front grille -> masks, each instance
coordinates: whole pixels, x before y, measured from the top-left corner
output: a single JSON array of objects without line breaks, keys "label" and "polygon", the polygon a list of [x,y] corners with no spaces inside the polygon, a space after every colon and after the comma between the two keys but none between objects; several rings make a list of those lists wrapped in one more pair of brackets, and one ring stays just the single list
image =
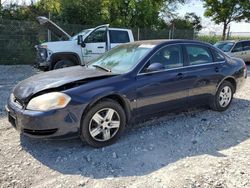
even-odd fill
[{"label": "front grille", "polygon": [[58,129],[54,129],[40,130],[35,130],[27,129],[23,129],[23,132],[31,135],[40,136],[46,136],[54,134]]}]

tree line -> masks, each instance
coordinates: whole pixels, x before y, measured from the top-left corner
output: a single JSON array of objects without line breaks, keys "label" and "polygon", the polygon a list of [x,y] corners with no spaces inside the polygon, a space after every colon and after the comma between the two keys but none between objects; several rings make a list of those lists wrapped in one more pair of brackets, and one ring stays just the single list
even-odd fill
[{"label": "tree line", "polygon": [[194,29],[199,30],[202,28],[201,23],[201,18],[194,13],[187,13],[183,18],[176,13],[177,8],[189,0],[76,0],[72,1],[66,0],[41,0],[34,2],[31,0],[29,4],[22,4],[10,3],[0,7],[0,18],[5,19],[26,20],[35,20],[36,16],[44,16],[48,17],[50,13],[53,20],[56,21],[73,24],[90,25],[98,25],[108,23],[114,27],[142,28],[157,29],[165,29],[173,27],[177,29],[188,29],[192,30]]},{"label": "tree line", "polygon": [[238,22],[243,21],[250,21],[250,4],[249,0],[167,0],[38,0],[36,1],[32,0],[27,4],[18,4],[14,3],[4,4],[5,0],[0,0],[0,19],[30,20],[34,20],[38,16],[47,16],[48,18],[49,12],[54,21],[60,21],[65,23],[85,25],[97,25],[107,23],[115,27],[143,28],[156,29],[169,29],[169,28],[197,30],[198,31],[202,29],[201,18],[194,13],[188,13],[183,17],[179,16],[175,11],[178,10],[178,6],[191,1],[195,2],[202,1],[205,11],[204,16],[209,17],[216,24],[222,24],[222,38],[224,41],[229,24],[234,21]]}]

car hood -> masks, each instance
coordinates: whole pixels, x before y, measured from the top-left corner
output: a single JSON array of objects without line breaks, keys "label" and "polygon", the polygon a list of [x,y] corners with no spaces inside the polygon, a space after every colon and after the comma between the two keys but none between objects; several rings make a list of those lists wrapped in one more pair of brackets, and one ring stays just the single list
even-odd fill
[{"label": "car hood", "polygon": [[32,96],[42,91],[49,89],[54,89],[67,84],[74,83],[78,81],[86,81],[99,79],[116,75],[109,72],[101,71],[93,69],[88,69],[83,66],[72,66],[74,67],[65,68],[46,72],[35,75],[18,83],[13,90],[13,95],[14,93],[15,98],[21,102],[26,103],[30,100]]},{"label": "car hood", "polygon": [[40,25],[41,25],[47,29],[48,29],[52,32],[59,38],[65,39],[68,40],[72,37],[71,36],[61,28],[49,19],[45,17],[41,16],[37,17],[37,19]]}]

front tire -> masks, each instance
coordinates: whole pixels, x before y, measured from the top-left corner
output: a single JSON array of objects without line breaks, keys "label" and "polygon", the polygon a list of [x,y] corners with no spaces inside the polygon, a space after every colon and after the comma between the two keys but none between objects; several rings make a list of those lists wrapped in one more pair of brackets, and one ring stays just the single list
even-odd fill
[{"label": "front tire", "polygon": [[75,66],[75,63],[69,60],[61,60],[57,62],[55,63],[57,64],[55,64],[53,69],[59,69],[72,66]]},{"label": "front tire", "polygon": [[217,91],[215,97],[214,95],[213,101],[211,107],[213,110],[222,112],[223,111],[227,110],[230,105],[233,98],[234,89],[233,85],[229,82],[228,81],[224,81],[219,87]]},{"label": "front tire", "polygon": [[125,113],[122,107],[115,101],[107,99],[107,100],[102,101],[93,106],[84,116],[83,114],[80,132],[80,138],[89,145],[97,148],[107,146],[113,144],[119,137],[123,131],[125,127],[126,122],[126,118]]}]

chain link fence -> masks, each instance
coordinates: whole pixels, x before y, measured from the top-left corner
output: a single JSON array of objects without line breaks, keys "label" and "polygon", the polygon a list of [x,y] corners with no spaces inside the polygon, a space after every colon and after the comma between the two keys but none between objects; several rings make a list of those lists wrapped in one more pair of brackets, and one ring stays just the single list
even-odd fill
[{"label": "chain link fence", "polygon": [[[44,42],[48,41],[48,31],[44,28],[43,28],[36,22],[27,21],[7,20],[0,19],[0,64],[33,64],[36,58],[36,52],[34,46]],[[160,30],[144,28],[132,28],[135,40],[163,39],[193,39],[195,35],[193,31],[187,30],[174,30],[164,29]],[[79,25],[62,23],[56,23],[61,27],[68,33],[71,35],[75,34],[86,28],[93,28],[94,26]],[[50,40],[54,41],[58,39],[52,35]]]},{"label": "chain link fence", "polygon": [[231,38],[235,37],[244,38],[244,37],[250,39],[250,32],[230,32],[229,35],[229,39],[231,36]]}]

